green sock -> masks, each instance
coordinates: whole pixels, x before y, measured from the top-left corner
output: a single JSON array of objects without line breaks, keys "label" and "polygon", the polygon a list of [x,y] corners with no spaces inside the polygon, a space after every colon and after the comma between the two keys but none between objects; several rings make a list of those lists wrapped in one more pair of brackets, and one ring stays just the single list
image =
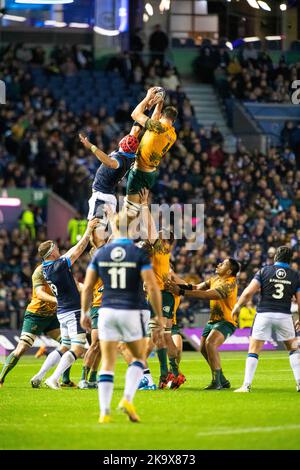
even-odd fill
[{"label": "green sock", "polygon": [[6,376],[15,366],[18,362],[19,360],[12,352],[6,359],[6,360],[3,366],[2,370],[0,374],[0,382],[3,383]]},{"label": "green sock", "polygon": [[213,381],[214,381],[219,385],[221,385],[221,369],[217,369],[213,371]]},{"label": "green sock", "polygon": [[67,368],[69,369],[66,369],[62,376],[62,383],[66,384],[70,382],[70,373],[71,367]]},{"label": "green sock", "polygon": [[179,371],[176,358],[169,358],[169,359],[171,370],[175,377],[178,377],[179,373]]},{"label": "green sock", "polygon": [[96,382],[97,380],[97,370],[93,370],[90,372],[89,381],[90,382]]},{"label": "green sock", "polygon": [[86,366],[83,366],[82,371],[81,381],[82,380],[88,381],[86,380],[88,380],[88,376],[89,374],[90,368]]},{"label": "green sock", "polygon": [[160,366],[160,374],[162,377],[166,377],[168,374],[167,354],[167,348],[162,348],[157,350],[157,355],[159,360]]}]

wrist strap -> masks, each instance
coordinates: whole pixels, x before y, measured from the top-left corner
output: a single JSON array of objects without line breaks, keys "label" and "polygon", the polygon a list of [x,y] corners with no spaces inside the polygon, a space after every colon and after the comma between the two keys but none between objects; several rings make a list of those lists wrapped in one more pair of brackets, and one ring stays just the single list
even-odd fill
[{"label": "wrist strap", "polygon": [[178,287],[183,290],[193,290],[193,285],[191,284],[178,284]]},{"label": "wrist strap", "polygon": [[97,150],[97,146],[93,145],[92,145],[90,149],[92,153],[95,153]]}]

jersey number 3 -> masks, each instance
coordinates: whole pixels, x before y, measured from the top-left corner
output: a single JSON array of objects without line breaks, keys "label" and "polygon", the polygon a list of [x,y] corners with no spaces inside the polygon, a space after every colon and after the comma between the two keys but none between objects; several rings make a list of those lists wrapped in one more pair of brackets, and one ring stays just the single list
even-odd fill
[{"label": "jersey number 3", "polygon": [[276,283],[278,284],[274,284],[276,291],[272,296],[273,298],[278,299],[282,299],[284,295],[284,285],[282,284]]},{"label": "jersey number 3", "polygon": [[111,288],[114,289],[120,288],[121,289],[126,289],[126,268],[122,267],[124,268],[111,268],[108,272],[108,273],[111,277]]}]

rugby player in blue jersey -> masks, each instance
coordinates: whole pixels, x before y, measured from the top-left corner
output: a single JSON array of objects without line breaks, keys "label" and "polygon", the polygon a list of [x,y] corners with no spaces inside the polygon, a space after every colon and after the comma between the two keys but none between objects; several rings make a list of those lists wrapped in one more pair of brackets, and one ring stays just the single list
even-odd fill
[{"label": "rugby player in blue jersey", "polygon": [[61,256],[58,246],[51,240],[41,243],[38,249],[39,254],[43,260],[42,267],[43,275],[51,290],[57,300],[57,317],[59,321],[61,330],[62,344],[69,349],[62,356],[54,372],[44,383],[50,388],[55,389],[61,388],[58,381],[62,373],[70,367],[75,360],[83,354],[86,341],[86,334],[80,325],[80,295],[77,284],[73,276],[72,269],[72,265],[80,256],[88,245],[90,237],[93,231],[99,223],[99,219],[94,219],[88,222],[87,229],[80,241],[65,254]]},{"label": "rugby player in blue jersey", "polygon": [[140,421],[133,404],[133,399],[143,374],[145,363],[146,348],[145,339],[145,317],[149,318],[150,314],[149,310],[145,310],[145,298],[143,290],[143,282],[147,283],[149,299],[154,312],[154,321],[159,331],[162,331],[162,319],[161,315],[162,307],[161,295],[148,255],[144,250],[136,246],[128,236],[128,225],[130,221],[127,213],[123,211],[117,215],[115,220],[116,228],[113,240],[98,250],[88,268],[82,292],[81,303],[81,327],[87,329],[91,327],[91,322],[88,314],[92,301],[93,289],[99,277],[103,280],[104,290],[100,309],[98,326],[102,360],[98,386],[100,410],[100,417],[99,422],[102,424],[111,422],[111,402],[113,390],[114,373],[119,341],[125,341],[134,359],[127,369],[124,393],[123,397],[119,404],[119,408],[126,413],[132,422]]},{"label": "rugby player in blue jersey", "polygon": [[[296,381],[296,390],[300,393],[300,352],[295,332],[300,330],[299,318],[300,306],[300,273],[290,268],[293,252],[288,246],[281,246],[276,251],[274,259],[274,264],[265,266],[258,271],[249,285],[242,293],[232,312],[232,318],[237,321],[241,307],[247,303],[256,293],[260,292],[260,299],[252,328],[250,340],[248,356],[246,362],[244,382],[242,386],[234,392],[250,392],[251,386],[258,363],[259,354],[263,346],[265,341],[271,340],[272,331],[275,331],[278,341],[283,341],[289,353],[290,364]],[[298,305],[298,318],[294,323],[291,311],[291,302],[295,295]]]}]

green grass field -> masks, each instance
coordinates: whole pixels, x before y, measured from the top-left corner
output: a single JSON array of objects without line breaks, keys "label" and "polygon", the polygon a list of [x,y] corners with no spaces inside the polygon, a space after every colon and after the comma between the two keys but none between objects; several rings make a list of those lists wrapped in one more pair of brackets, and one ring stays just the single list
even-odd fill
[{"label": "green grass field", "polygon": [[[288,356],[286,352],[265,353],[261,356],[251,394],[234,394],[231,389],[217,392],[200,390],[210,381],[210,374],[206,364],[199,353],[184,353],[182,369],[188,380],[179,390],[138,391],[134,402],[143,422],[137,424],[128,422],[126,417],[115,410],[122,393],[124,379],[125,365],[121,358],[118,363],[113,400],[113,424],[102,426],[97,423],[98,413],[98,396],[96,390],[65,389],[57,391],[46,389],[32,389],[28,381],[39,368],[42,361],[28,356],[21,361],[7,378],[5,385],[0,391],[0,449],[128,449],[174,449],[300,449],[300,393],[296,393],[294,379],[289,364]],[[222,353],[223,369],[235,389],[242,383],[246,353]],[[81,369],[81,360],[72,368],[72,378],[78,380]],[[157,359],[150,359],[154,378],[158,376]]]}]

